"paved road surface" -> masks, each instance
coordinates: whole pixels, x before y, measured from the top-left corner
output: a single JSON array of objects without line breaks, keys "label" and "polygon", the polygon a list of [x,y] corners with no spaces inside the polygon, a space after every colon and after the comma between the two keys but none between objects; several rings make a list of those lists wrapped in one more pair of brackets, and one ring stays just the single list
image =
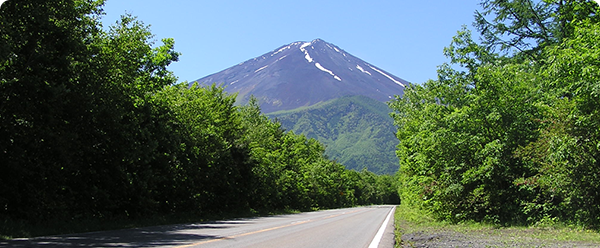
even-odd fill
[{"label": "paved road surface", "polygon": [[[0,247],[173,247],[177,248],[206,247],[329,247],[351,248],[375,247],[374,237],[384,235],[378,247],[393,248],[393,213],[394,206],[373,206],[369,207],[350,208],[286,215],[207,222],[195,224],[176,225],[123,230],[26,239],[19,239],[8,241],[0,241]],[[387,218],[387,226],[382,227]]]}]

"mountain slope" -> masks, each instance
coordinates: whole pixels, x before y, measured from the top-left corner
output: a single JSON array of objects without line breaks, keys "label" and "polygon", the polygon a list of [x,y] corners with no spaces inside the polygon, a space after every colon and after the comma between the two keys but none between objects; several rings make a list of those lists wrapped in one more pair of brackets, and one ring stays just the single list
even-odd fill
[{"label": "mountain slope", "polygon": [[224,86],[226,91],[232,93],[238,93],[238,103],[242,104],[248,101],[251,94],[257,98],[263,112],[268,113],[283,110],[289,110],[312,105],[345,96],[362,95],[383,102],[387,101],[395,95],[401,95],[405,86],[408,82],[391,74],[352,55],[332,44],[319,39],[308,42],[295,42],[278,48],[270,52],[219,72],[196,80],[201,85],[210,85],[214,83]]},{"label": "mountain slope", "polygon": [[326,154],[332,159],[336,160],[350,169],[361,170],[365,168],[372,172],[380,174],[394,174],[398,169],[398,160],[395,155],[395,149],[398,142],[395,136],[395,129],[392,118],[388,116],[389,110],[386,104],[363,96],[349,96],[318,104],[310,107],[287,111],[281,111],[268,114],[270,118],[277,119],[283,127],[296,133],[302,133],[308,137],[317,139],[326,145]]}]

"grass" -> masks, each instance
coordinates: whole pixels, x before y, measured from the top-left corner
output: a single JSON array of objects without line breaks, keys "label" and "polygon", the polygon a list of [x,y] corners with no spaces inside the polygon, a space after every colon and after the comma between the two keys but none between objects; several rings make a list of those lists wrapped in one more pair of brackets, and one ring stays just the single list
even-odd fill
[{"label": "grass", "polygon": [[454,224],[436,220],[431,215],[424,211],[410,208],[404,205],[396,207],[395,218],[396,247],[410,247],[414,245],[409,240],[402,240],[402,235],[409,234],[454,234],[459,237],[465,237],[475,242],[486,243],[491,243],[485,247],[492,247],[531,246],[541,247],[548,246],[555,246],[561,243],[570,246],[579,246],[596,245],[600,246],[600,232],[573,226],[567,226],[559,224],[551,224],[528,227],[524,226],[502,227],[474,222]]}]

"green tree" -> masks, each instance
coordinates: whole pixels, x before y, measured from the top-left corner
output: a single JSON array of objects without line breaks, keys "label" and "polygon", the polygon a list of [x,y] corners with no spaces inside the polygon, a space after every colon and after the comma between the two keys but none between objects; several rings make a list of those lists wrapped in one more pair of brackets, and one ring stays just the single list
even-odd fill
[{"label": "green tree", "polygon": [[[489,221],[496,223],[534,223],[541,220],[559,218],[567,222],[596,226],[598,222],[596,175],[598,147],[597,130],[597,61],[597,18],[598,6],[590,1],[482,1],[483,12],[476,14],[477,26],[483,37],[483,44],[478,44],[472,40],[468,31],[460,31],[445,52],[452,62],[461,66],[465,70],[457,70],[448,65],[442,65],[438,71],[438,80],[408,87],[404,96],[390,103],[396,123],[400,142],[397,153],[400,159],[400,193],[403,203],[431,210],[439,218],[456,221],[468,219]],[[488,15],[493,17],[492,21],[487,20]]]},{"label": "green tree", "polygon": [[437,80],[407,87],[404,96],[390,103],[398,130],[397,136],[400,141],[397,153],[400,159],[401,186],[400,191],[402,202],[430,209],[440,218],[456,221],[466,219],[485,220],[495,222],[510,222],[521,221],[523,212],[519,211],[520,201],[524,196],[511,182],[522,175],[532,175],[532,169],[512,155],[515,150],[536,138],[537,123],[532,120],[539,117],[539,111],[535,105],[536,95],[531,82],[535,77],[535,67],[498,57],[472,41],[468,31],[460,31],[446,52],[452,61],[462,65],[468,70],[458,71],[445,64],[439,68]]},{"label": "green tree", "polygon": [[208,211],[225,211],[246,208],[249,201],[250,182],[252,182],[252,164],[249,159],[248,150],[243,142],[243,127],[240,113],[234,105],[235,96],[227,96],[222,88],[214,86],[207,88],[202,88],[195,84],[190,87],[185,83],[166,87],[153,97],[171,111],[175,131],[181,139],[181,156],[177,161],[177,190],[182,194],[179,198],[171,199],[171,202],[184,201],[179,203],[189,211],[195,210]]},{"label": "green tree", "polygon": [[597,228],[600,224],[600,202],[598,173],[600,157],[600,119],[598,119],[600,99],[599,94],[600,65],[597,60],[600,50],[596,47],[599,41],[596,34],[600,29],[599,23],[591,19],[577,24],[572,37],[557,46],[545,50],[547,64],[544,68],[545,79],[544,86],[551,93],[544,105],[546,113],[540,139],[524,148],[519,155],[534,163],[538,168],[538,174],[528,178],[524,178],[519,183],[523,188],[540,192],[537,199],[527,205],[530,211],[538,213],[541,217],[558,218],[565,222],[589,226]]},{"label": "green tree", "polygon": [[244,131],[244,141],[250,149],[250,156],[255,165],[252,170],[252,174],[255,176],[251,186],[251,194],[250,207],[253,209],[265,210],[266,209],[282,209],[281,202],[282,193],[278,181],[279,176],[282,172],[283,166],[275,161],[276,155],[282,139],[286,134],[279,123],[270,121],[266,116],[262,114],[258,102],[255,98],[251,98],[248,104],[240,108],[240,113],[242,117],[242,124]]},{"label": "green tree", "polygon": [[[163,86],[174,82],[175,78],[166,70],[166,66],[177,59],[177,53],[173,52],[173,42],[167,40],[165,44],[154,49],[148,29],[127,16],[109,32],[102,31],[100,21],[102,1],[29,1],[7,1],[0,11],[0,60],[0,102],[0,138],[0,160],[4,160],[0,194],[1,214],[30,219],[66,214],[91,215],[125,214],[153,207],[145,198],[147,182],[142,182],[153,174],[148,168],[154,168],[163,155],[170,149],[163,146],[164,136],[157,137],[152,134],[162,127],[151,120],[153,115],[161,113],[147,104],[145,96]],[[123,57],[127,59],[127,67],[114,59]]]}]

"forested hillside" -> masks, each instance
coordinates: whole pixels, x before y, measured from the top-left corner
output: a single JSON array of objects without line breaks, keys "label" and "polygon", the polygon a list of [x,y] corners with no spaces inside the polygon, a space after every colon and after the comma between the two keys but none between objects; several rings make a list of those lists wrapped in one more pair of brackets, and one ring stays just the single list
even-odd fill
[{"label": "forested hillside", "polygon": [[390,109],[383,103],[364,96],[350,96],[333,100],[302,109],[269,113],[268,117],[278,120],[286,130],[290,130],[318,140],[326,146],[325,153],[328,157],[337,161],[349,169],[360,171],[364,169],[380,174],[395,174],[398,170],[398,160],[394,152],[398,141],[394,135],[396,131],[392,120],[389,116]]},{"label": "forested hillside", "polygon": [[110,28],[103,28],[101,21],[103,1],[81,0],[20,0],[5,2],[0,10],[0,185],[0,236],[10,227],[22,228],[20,235],[27,235],[26,228],[54,221],[80,221],[88,219],[113,220],[117,218],[136,218],[177,213],[218,214],[233,211],[271,211],[275,210],[327,208],[398,201],[393,177],[346,170],[341,164],[325,159],[323,145],[315,140],[283,130],[279,124],[262,115],[256,103],[239,107],[234,105],[235,97],[226,94],[218,87],[188,87],[187,83],[175,84],[176,78],[166,67],[179,59],[172,39],[163,39],[161,44],[156,44],[148,26],[128,14]]},{"label": "forested hillside", "polygon": [[438,71],[438,79],[407,87],[404,96],[396,99],[390,105],[395,111],[394,116],[400,142],[397,153],[400,159],[400,191],[402,203],[428,210],[438,218],[451,221],[475,220],[499,224],[567,223],[590,228],[600,228],[600,26],[599,5],[592,1],[486,0],[482,2],[482,11],[476,13],[475,24],[483,40],[479,43],[473,39],[469,30],[460,30],[444,53],[452,63],[442,65]]}]

